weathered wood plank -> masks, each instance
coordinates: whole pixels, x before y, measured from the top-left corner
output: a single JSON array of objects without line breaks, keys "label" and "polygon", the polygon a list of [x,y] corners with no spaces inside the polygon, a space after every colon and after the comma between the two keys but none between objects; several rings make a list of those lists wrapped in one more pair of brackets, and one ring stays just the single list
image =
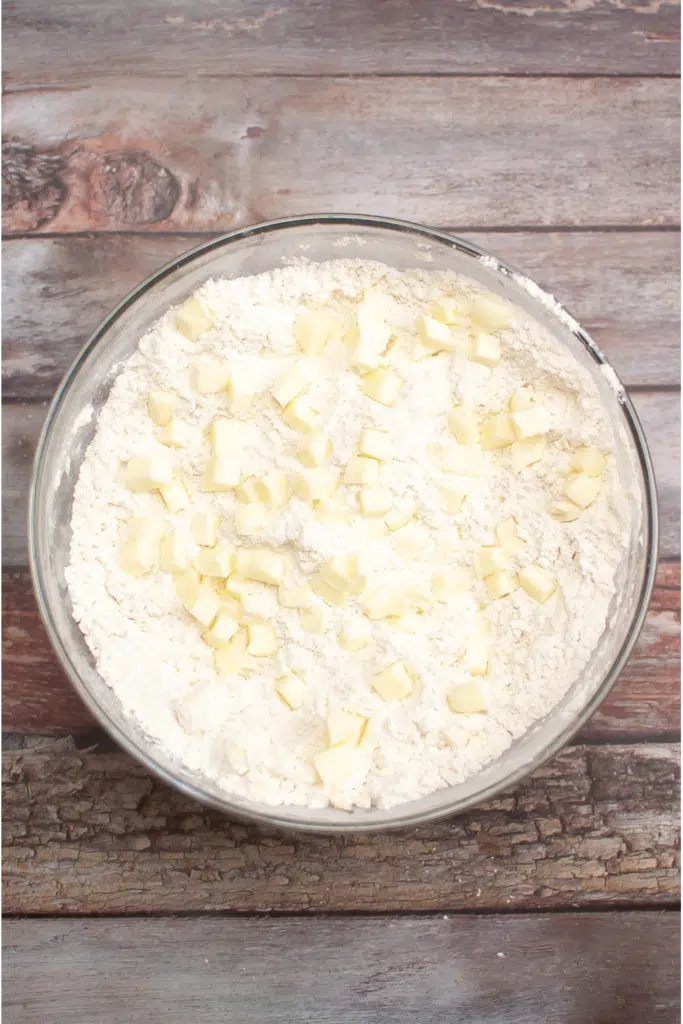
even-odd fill
[{"label": "weathered wood plank", "polygon": [[334,917],[274,919],[225,917],[131,920],[21,920],[5,922],[6,1011],[13,1024],[95,1021],[101,1024],[163,1020],[171,1024],[221,1024],[253,1021],[259,1024],[319,1024],[342,1021],[346,1024],[438,1024],[462,1019],[471,1024],[587,1024],[619,1020],[620,1024],[675,1024],[679,1018],[678,960],[680,915],[657,911],[614,914],[552,914],[457,917]]},{"label": "weathered wood plank", "polygon": [[[656,586],[645,625],[635,649],[616,685],[593,717],[577,736],[579,740],[597,741],[634,740],[674,734],[680,727],[680,564],[663,562],[658,569]],[[3,573],[3,728],[9,732],[55,735],[91,731],[96,724],[62,672],[51,649],[38,614],[29,577],[25,570]]]},{"label": "weathered wood plank", "polygon": [[9,86],[90,82],[99,75],[138,75],[142,64],[147,74],[172,77],[202,75],[301,74],[550,72],[555,73],[675,73],[679,66],[677,4],[670,2],[633,7],[600,1],[578,6],[567,3],[545,8],[524,0],[502,5],[480,0],[422,1],[418,8],[408,0],[398,0],[389,6],[352,0],[332,5],[314,0],[297,0],[266,6],[257,0],[241,0],[222,10],[209,0],[169,5],[161,0],[143,0],[132,13],[124,0],[111,2],[105,19],[97,2],[57,2],[47,10],[41,0],[24,0],[6,5],[5,33],[10,42],[5,54],[5,76]]},{"label": "weathered wood plank", "polygon": [[72,90],[18,91],[5,100],[4,223],[7,232],[117,230],[216,230],[289,214],[326,211],[370,211],[433,223],[487,227],[499,225],[661,225],[678,223],[678,88],[675,80],[631,78],[365,78],[200,79],[183,83],[181,104],[176,82],[150,79],[104,81]]},{"label": "weathered wood plank", "polygon": [[[47,409],[47,403],[6,403],[3,407],[3,452],[4,456],[3,479],[4,490],[3,519],[4,564],[11,567],[27,565],[26,522],[26,505],[33,455]],[[679,445],[680,401],[677,393],[669,392],[645,391],[634,394],[633,399],[643,424],[653,457],[658,481],[662,533],[661,537],[660,554],[664,557],[677,557],[680,553],[680,449]]]},{"label": "weathered wood plank", "polygon": [[[479,233],[469,236],[481,246],[510,261],[557,296],[595,337],[628,385],[653,386],[676,384],[680,381],[679,272],[680,240],[674,232],[645,232],[547,233]],[[49,397],[93,329],[124,294],[165,263],[210,236],[115,236],[82,238],[15,239],[4,245],[4,397],[33,399]]]},{"label": "weathered wood plank", "polygon": [[552,907],[668,904],[677,898],[677,814],[678,746],[666,745],[568,747],[512,792],[461,817],[385,835],[305,836],[231,822],[160,784],[125,754],[75,750],[68,739],[4,754],[4,913],[133,913],[155,911],[509,910]]}]

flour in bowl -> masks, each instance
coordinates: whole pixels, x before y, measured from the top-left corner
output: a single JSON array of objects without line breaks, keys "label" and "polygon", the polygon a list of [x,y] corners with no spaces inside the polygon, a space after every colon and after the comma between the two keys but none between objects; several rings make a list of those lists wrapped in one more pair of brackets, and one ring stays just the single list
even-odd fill
[{"label": "flour in bowl", "polygon": [[114,382],[81,469],[74,496],[69,587],[73,609],[102,676],[130,715],[171,754],[233,795],[273,804],[387,808],[460,782],[485,766],[556,705],[587,664],[601,635],[629,534],[629,509],[618,482],[612,426],[592,378],[570,353],[522,312],[458,275],[419,269],[401,272],[368,260],[302,264],[236,280],[212,280],[151,328]]}]

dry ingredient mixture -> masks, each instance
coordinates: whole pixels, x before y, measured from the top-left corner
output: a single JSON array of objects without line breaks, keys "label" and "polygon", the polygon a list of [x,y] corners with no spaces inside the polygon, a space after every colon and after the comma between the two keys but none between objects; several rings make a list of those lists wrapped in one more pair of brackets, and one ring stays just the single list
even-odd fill
[{"label": "dry ingredient mixture", "polygon": [[341,259],[322,264],[306,263],[236,280],[211,280],[151,328],[114,383],[85,457],[75,491],[68,580],[74,612],[103,677],[144,730],[182,763],[216,781],[226,792],[270,804],[386,808],[460,782],[492,760],[557,703],[584,668],[603,630],[628,535],[629,512],[617,478],[612,428],[593,380],[572,355],[522,312],[458,275],[419,269],[401,272],[375,262]]}]

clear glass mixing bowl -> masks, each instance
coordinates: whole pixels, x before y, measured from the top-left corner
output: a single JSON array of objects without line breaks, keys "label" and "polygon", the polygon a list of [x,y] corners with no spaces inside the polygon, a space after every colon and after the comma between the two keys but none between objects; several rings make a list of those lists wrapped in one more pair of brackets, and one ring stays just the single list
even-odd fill
[{"label": "clear glass mixing bowl", "polygon": [[[634,408],[596,345],[560,307],[514,271],[466,241],[408,223],[374,217],[325,215],[293,218],[235,231],[187,252],[142,283],[119,304],[94,333],[62,382],[49,411],[36,456],[29,506],[30,557],[34,583],[43,620],[60,661],[85,704],[119,744],[160,777],[187,794],[232,815],[295,828],[322,831],[369,830],[410,825],[462,811],[508,788],[556,752],[595,710],[619,674],[641,628],[653,584],[657,549],[657,517],[655,484],[649,453]],[[621,569],[608,625],[585,671],[558,705],[482,771],[460,784],[388,810],[312,810],[304,807],[267,805],[236,798],[177,762],[132,719],[124,714],[115,694],[102,679],[73,615],[64,573],[69,557],[72,496],[85,451],[94,433],[97,413],[106,400],[113,380],[145,331],[172,305],[181,302],[211,276],[237,277],[271,270],[295,258],[323,261],[344,256],[378,260],[400,269],[418,266],[457,271],[522,307],[574,353],[595,377],[615,426],[622,483],[632,502],[634,528]]]}]

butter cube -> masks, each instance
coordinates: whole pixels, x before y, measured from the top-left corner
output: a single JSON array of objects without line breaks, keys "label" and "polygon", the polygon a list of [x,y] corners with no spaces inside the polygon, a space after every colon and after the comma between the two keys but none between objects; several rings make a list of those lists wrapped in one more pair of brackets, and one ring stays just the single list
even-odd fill
[{"label": "butter cube", "polygon": [[151,491],[170,484],[173,478],[173,465],[170,455],[163,451],[153,456],[133,457],[127,463],[125,473],[125,479],[128,487],[135,492],[144,492]]},{"label": "butter cube", "polygon": [[424,582],[417,584],[413,584],[403,589],[403,594],[405,602],[406,608],[417,609],[421,611],[425,611],[433,606],[433,595],[431,589],[431,585]]},{"label": "butter cube", "polygon": [[349,523],[353,518],[353,513],[351,508],[345,501],[340,498],[335,497],[329,499],[313,501],[313,506],[316,517],[321,523],[330,524]]},{"label": "butter cube", "polygon": [[340,708],[334,708],[328,713],[326,721],[329,747],[334,747],[344,743],[357,747],[361,742],[366,729],[368,721],[366,717]]},{"label": "butter cube", "polygon": [[251,381],[240,379],[236,371],[231,371],[229,377],[226,387],[226,392],[229,411],[234,415],[245,413],[251,408],[255,395]]},{"label": "butter cube", "polygon": [[509,408],[510,412],[518,412],[531,409],[534,403],[534,394],[531,388],[525,385],[514,392],[509,401]]},{"label": "butter cube", "polygon": [[462,299],[444,296],[438,301],[432,304],[430,311],[432,317],[446,324],[453,325],[461,325],[467,322],[468,312]]},{"label": "butter cube", "polygon": [[293,362],[280,379],[271,389],[271,393],[279,405],[283,408],[290,404],[294,399],[305,391],[321,373],[319,361],[303,357]]},{"label": "butter cube", "polygon": [[425,528],[415,521],[411,521],[399,530],[394,531],[391,540],[392,546],[397,555],[407,560],[417,559],[423,552],[429,540],[429,533]]},{"label": "butter cube", "polygon": [[160,544],[159,565],[163,572],[176,573],[185,571],[189,565],[189,558],[185,543],[180,535],[176,532],[172,532],[163,537]]},{"label": "butter cube", "polygon": [[340,322],[333,314],[326,310],[303,309],[296,317],[293,327],[293,336],[301,350],[311,356],[321,356],[329,340],[341,336],[342,328]]},{"label": "butter cube", "polygon": [[551,505],[549,510],[552,517],[560,522],[567,523],[577,520],[581,513],[581,509],[571,501],[558,500]]},{"label": "butter cube", "polygon": [[489,658],[489,642],[486,636],[480,634],[476,634],[471,636],[467,642],[463,659],[462,664],[463,669],[472,675],[478,676],[482,676],[486,674],[488,670]]},{"label": "butter cube", "polygon": [[205,312],[200,300],[195,296],[190,296],[175,314],[175,323],[176,329],[191,341],[197,341],[200,336],[212,329],[214,325]]},{"label": "butter cube", "polygon": [[469,356],[472,361],[491,367],[498,365],[501,359],[502,349],[500,339],[496,336],[492,334],[482,333],[476,333],[472,341]]},{"label": "butter cube", "polygon": [[572,457],[572,466],[578,473],[584,473],[590,477],[600,477],[606,466],[606,459],[602,452],[595,446],[588,446],[579,448],[575,451]]},{"label": "butter cube", "polygon": [[247,623],[247,652],[250,656],[261,658],[274,656],[279,650],[279,642],[276,634],[272,627],[265,623]]},{"label": "butter cube", "polygon": [[352,331],[347,341],[351,350],[352,362],[362,369],[371,369],[377,366],[383,353],[388,345],[391,335],[391,329],[385,318],[386,308],[385,298],[377,293],[368,292],[358,306],[356,331]]},{"label": "butter cube", "polygon": [[479,439],[479,429],[474,409],[471,405],[465,404],[461,404],[451,409],[447,416],[447,420],[449,428],[456,438],[459,443],[465,445],[473,445],[478,443]]},{"label": "butter cube", "polygon": [[295,493],[301,500],[310,502],[323,500],[330,497],[338,487],[339,481],[339,470],[335,467],[318,467],[295,474],[293,484]]},{"label": "butter cube", "polygon": [[309,468],[319,467],[325,465],[330,459],[332,452],[332,447],[330,439],[325,434],[314,434],[301,442],[298,447],[298,456],[303,465]]},{"label": "butter cube", "polygon": [[268,548],[257,548],[251,549],[241,548],[236,552],[236,573],[239,577],[277,586],[282,583],[285,572],[285,560],[283,555]]},{"label": "butter cube", "polygon": [[416,509],[416,505],[414,500],[410,498],[406,498],[397,502],[391,510],[386,515],[384,520],[389,530],[394,531],[398,530],[407,525],[414,516]]},{"label": "butter cube", "polygon": [[365,487],[359,493],[359,504],[362,512],[365,516],[372,517],[382,517],[392,508],[393,498],[392,492],[387,489],[379,487]]},{"label": "butter cube", "polygon": [[443,486],[440,490],[443,506],[448,513],[453,514],[457,513],[460,509],[467,496],[465,491],[459,488],[451,486]]},{"label": "butter cube", "polygon": [[215,394],[225,390],[230,380],[230,367],[225,363],[209,357],[203,357],[194,368],[192,378],[194,389],[201,394]]},{"label": "butter cube", "polygon": [[381,367],[368,373],[362,378],[360,386],[364,394],[375,401],[388,407],[395,405],[401,391],[405,385],[405,381],[392,367]]},{"label": "butter cube", "polygon": [[548,432],[550,428],[550,422],[546,410],[540,406],[533,406],[532,408],[511,413],[510,417],[515,440],[522,440],[542,435]]},{"label": "butter cube", "polygon": [[179,448],[184,447],[188,444],[191,437],[191,429],[187,422],[178,417],[173,416],[166,425],[161,428],[158,433],[158,439],[161,443],[171,447]]},{"label": "butter cube", "polygon": [[313,760],[315,768],[324,786],[331,789],[342,786],[352,777],[362,771],[363,763],[361,754],[359,750],[349,745],[342,744],[328,749],[316,755]]},{"label": "butter cube", "polygon": [[302,433],[312,432],[318,428],[321,418],[319,410],[315,407],[308,395],[300,395],[287,405],[282,413],[283,419],[290,428]]},{"label": "butter cube", "polygon": [[462,548],[462,539],[458,527],[454,525],[444,530],[437,533],[437,549],[440,554],[447,558],[455,552]]},{"label": "butter cube", "polygon": [[488,418],[482,426],[482,446],[486,449],[497,449],[511,445],[515,439],[515,434],[513,429],[512,414],[506,413],[498,413]]},{"label": "butter cube", "polygon": [[343,479],[344,484],[366,486],[376,484],[379,478],[380,472],[380,464],[377,460],[363,456],[355,455],[349,459],[344,470]]},{"label": "butter cube", "polygon": [[191,533],[194,540],[199,546],[212,547],[217,543],[217,534],[220,521],[218,516],[215,512],[194,513],[191,522]]},{"label": "butter cube", "polygon": [[130,530],[128,539],[122,544],[119,555],[119,567],[132,576],[141,576],[155,569],[158,563],[160,543],[158,533],[146,530]]},{"label": "butter cube", "polygon": [[236,557],[234,550],[224,544],[213,547],[203,547],[194,558],[192,563],[194,567],[201,575],[226,579],[234,569]]},{"label": "butter cube", "polygon": [[270,517],[269,510],[260,502],[251,502],[248,504],[239,504],[235,510],[234,519],[235,530],[242,536],[254,536],[262,534],[266,529],[268,525]]},{"label": "butter cube", "polygon": [[484,453],[479,445],[471,445],[451,444],[444,446],[441,456],[441,465],[444,471],[464,476],[479,476],[483,474],[485,469]]},{"label": "butter cube", "polygon": [[587,508],[597,497],[601,488],[601,480],[597,477],[592,477],[585,473],[579,473],[569,478],[565,488],[565,494],[573,503],[581,508]]},{"label": "butter cube", "polygon": [[358,455],[381,461],[386,461],[391,455],[391,437],[387,432],[376,428],[372,428],[368,427],[361,430],[358,446]]},{"label": "butter cube", "polygon": [[228,456],[236,456],[241,450],[243,442],[244,428],[240,421],[224,417],[217,417],[211,423],[208,430],[209,440],[213,456],[217,458]]},{"label": "butter cube", "polygon": [[322,635],[328,627],[324,610],[318,606],[313,607],[301,609],[299,613],[299,619],[301,627],[307,632],[316,635]]},{"label": "butter cube", "polygon": [[359,574],[358,556],[354,554],[340,556],[334,556],[327,561],[321,571],[323,578],[334,588],[346,593],[357,595],[361,593],[365,585],[365,579]]},{"label": "butter cube", "polygon": [[500,547],[506,552],[513,554],[524,550],[525,544],[518,535],[518,530],[516,520],[512,517],[501,522],[496,528],[496,534]]},{"label": "butter cube", "polygon": [[303,586],[295,587],[286,587],[281,585],[278,590],[278,601],[282,607],[295,609],[311,607],[311,595],[308,587]]},{"label": "butter cube", "polygon": [[347,598],[346,593],[335,588],[330,584],[320,572],[316,572],[310,578],[310,584],[311,590],[327,604],[333,607],[339,607],[345,603]]},{"label": "butter cube", "polygon": [[182,587],[177,584],[182,603],[188,612],[201,624],[208,627],[221,609],[221,603],[217,594],[208,583],[202,582],[198,584],[185,581]]},{"label": "butter cube", "polygon": [[282,701],[293,711],[300,709],[305,704],[305,696],[306,690],[305,685],[300,676],[293,672],[289,672],[275,681],[275,691]]},{"label": "butter cube", "polygon": [[148,413],[153,422],[160,426],[164,426],[170,421],[176,410],[180,402],[180,398],[176,393],[165,390],[155,390],[149,393],[147,403]]},{"label": "butter cube", "polygon": [[396,617],[391,617],[386,621],[394,627],[412,635],[416,635],[425,631],[426,618],[421,612],[409,612]]},{"label": "butter cube", "polygon": [[190,497],[183,479],[179,477],[175,477],[170,484],[160,487],[159,492],[168,510],[172,513],[176,513],[188,507],[190,501]]},{"label": "butter cube", "polygon": [[459,683],[451,689],[447,697],[447,702],[452,712],[463,714],[484,713],[488,712],[488,703],[481,684],[474,680]]},{"label": "butter cube", "polygon": [[534,565],[530,565],[520,571],[519,576],[519,582],[523,589],[534,599],[540,603],[544,603],[552,596],[556,589],[556,582],[550,573],[538,566]]},{"label": "butter cube", "polygon": [[508,595],[518,589],[519,585],[519,578],[514,574],[506,570],[502,570],[494,573],[486,577],[486,584],[490,598],[496,600]]},{"label": "butter cube", "polygon": [[468,590],[472,582],[469,572],[462,568],[447,568],[433,573],[431,581],[431,591],[435,599],[442,603],[446,603],[454,597]]},{"label": "butter cube", "polygon": [[370,642],[372,635],[372,629],[368,622],[364,619],[354,619],[344,624],[341,629],[338,638],[340,646],[351,652],[356,652],[366,647]]},{"label": "butter cube", "polygon": [[226,454],[219,456],[214,456],[207,462],[201,482],[201,490],[206,493],[223,493],[231,490],[239,484],[241,477],[241,469],[240,462],[235,454]]},{"label": "butter cube", "polygon": [[546,438],[542,437],[533,437],[528,439],[515,441],[511,447],[511,467],[513,471],[518,474],[529,466],[534,464],[542,459],[547,450]]},{"label": "butter cube", "polygon": [[495,572],[510,568],[510,562],[507,554],[501,547],[485,546],[478,549],[474,554],[474,570],[477,577],[481,579],[485,578]]},{"label": "butter cube", "polygon": [[208,630],[202,635],[202,639],[209,645],[217,649],[225,647],[229,644],[234,635],[239,631],[240,626],[225,609],[221,609]]},{"label": "butter cube", "polygon": [[273,470],[261,478],[256,480],[255,487],[257,496],[261,502],[267,506],[274,507],[281,507],[286,504],[289,498],[290,490],[287,477],[284,472],[277,470]]},{"label": "butter cube", "polygon": [[511,307],[507,302],[491,294],[489,295],[478,295],[472,301],[470,307],[470,315],[474,324],[485,329],[496,331],[507,328],[511,322]]},{"label": "butter cube", "polygon": [[259,502],[256,486],[256,476],[250,476],[243,479],[235,489],[235,496],[239,502],[246,504]]},{"label": "butter cube", "polygon": [[374,590],[366,591],[362,598],[362,605],[365,613],[369,619],[375,620],[402,615],[407,609],[407,602],[402,591],[395,588],[382,588]]},{"label": "butter cube", "polygon": [[374,690],[386,701],[399,701],[408,697],[413,692],[413,680],[404,661],[398,661],[376,673],[373,677],[372,684]]},{"label": "butter cube", "polygon": [[449,350],[453,347],[453,337],[449,326],[443,322],[428,315],[418,316],[416,323],[416,329],[422,345],[434,352]]},{"label": "butter cube", "polygon": [[217,673],[221,676],[237,675],[244,671],[250,662],[246,653],[247,641],[247,628],[241,628],[231,639],[226,646],[216,650],[214,658]]}]

